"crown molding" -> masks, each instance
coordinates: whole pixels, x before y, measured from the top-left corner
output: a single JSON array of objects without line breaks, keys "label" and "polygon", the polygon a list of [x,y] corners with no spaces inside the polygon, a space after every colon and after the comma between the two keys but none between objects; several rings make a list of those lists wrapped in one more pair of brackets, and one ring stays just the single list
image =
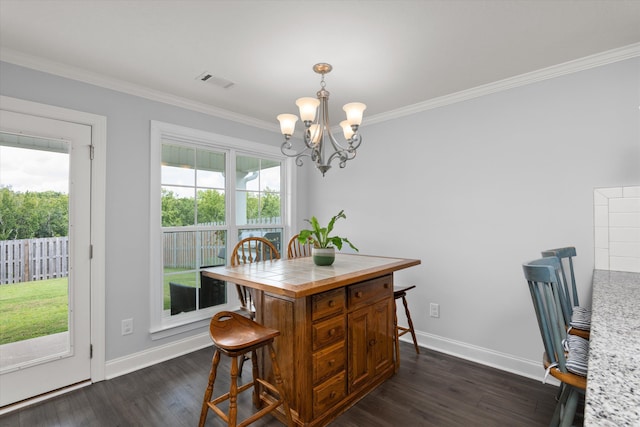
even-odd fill
[{"label": "crown molding", "polygon": [[108,89],[175,106],[254,127],[276,132],[280,132],[277,124],[270,123],[192,100],[149,88],[144,86],[109,77],[80,68],[34,56],[10,49],[2,48],[0,55],[2,61],[82,82]]},{"label": "crown molding", "polygon": [[[258,128],[279,133],[279,127],[275,124],[170,94],[143,86],[112,78],[96,73],[26,54],[10,49],[3,48],[0,55],[0,60],[29,68],[113,90],[194,111]],[[561,76],[640,56],[640,42],[625,46],[505,79],[432,99],[368,117],[367,125],[391,120],[494,93]]]},{"label": "crown molding", "polygon": [[592,55],[505,79],[432,99],[372,116],[367,117],[366,124],[372,124],[394,119],[464,101],[490,94],[573,73],[640,56],[640,43],[633,44]]}]

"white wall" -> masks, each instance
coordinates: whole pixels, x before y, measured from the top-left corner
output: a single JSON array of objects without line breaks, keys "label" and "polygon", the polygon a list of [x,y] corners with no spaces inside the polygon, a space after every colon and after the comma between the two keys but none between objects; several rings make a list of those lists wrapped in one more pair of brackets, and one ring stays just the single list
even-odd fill
[{"label": "white wall", "polygon": [[[640,59],[635,58],[377,124],[361,127],[364,140],[357,157],[344,169],[332,168],[323,179],[317,172],[312,175],[308,190],[310,197],[308,215],[316,215],[323,221],[344,208],[349,219],[340,221],[335,231],[351,239],[363,253],[422,259],[422,265],[401,272],[397,277],[418,287],[410,293],[410,306],[421,344],[531,376],[541,376],[540,359],[543,350],[521,263],[539,257],[541,250],[570,245],[577,246],[577,279],[585,300],[589,298],[594,256],[593,229],[593,189],[597,188],[640,184]],[[427,317],[429,302],[440,303],[440,319]]]},{"label": "white wall", "polygon": [[[122,359],[114,369],[107,368],[107,377],[159,358],[169,357],[172,353],[171,343],[178,343],[177,348],[184,349],[190,345],[189,337],[203,335],[204,339],[195,341],[210,343],[206,327],[152,342],[149,332],[150,314],[149,256],[150,250],[149,228],[150,120],[156,120],[256,142],[279,144],[280,138],[277,134],[187,110],[17,66],[0,62],[0,93],[7,96],[107,116],[106,227],[106,364]],[[134,334],[121,336],[121,319],[134,319]],[[159,348],[155,353],[149,351],[154,348]]]}]

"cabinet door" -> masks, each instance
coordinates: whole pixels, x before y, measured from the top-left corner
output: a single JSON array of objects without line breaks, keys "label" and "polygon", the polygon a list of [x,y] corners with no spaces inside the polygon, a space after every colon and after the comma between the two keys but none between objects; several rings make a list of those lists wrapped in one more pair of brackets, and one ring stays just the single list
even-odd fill
[{"label": "cabinet door", "polygon": [[348,351],[349,357],[348,370],[349,390],[350,394],[354,390],[367,383],[371,375],[371,366],[369,360],[369,341],[368,332],[371,319],[371,311],[369,307],[365,307],[348,314]]},{"label": "cabinet door", "polygon": [[377,375],[392,363],[393,353],[393,299],[386,299],[377,303],[371,307],[371,317],[368,334],[370,347],[369,354],[372,365],[373,375]]}]

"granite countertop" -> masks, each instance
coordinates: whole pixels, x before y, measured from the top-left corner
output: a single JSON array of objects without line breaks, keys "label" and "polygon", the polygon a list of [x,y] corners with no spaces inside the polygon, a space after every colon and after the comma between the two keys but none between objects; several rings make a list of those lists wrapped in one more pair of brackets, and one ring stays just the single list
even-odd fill
[{"label": "granite countertop", "polygon": [[640,273],[595,270],[593,277],[593,292],[591,329],[584,426],[640,426]]}]

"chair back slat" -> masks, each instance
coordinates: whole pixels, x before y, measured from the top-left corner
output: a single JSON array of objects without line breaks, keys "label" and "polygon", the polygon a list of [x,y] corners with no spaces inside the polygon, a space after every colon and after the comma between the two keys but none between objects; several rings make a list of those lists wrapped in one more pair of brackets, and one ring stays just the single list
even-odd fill
[{"label": "chair back slat", "polygon": [[288,244],[288,258],[308,257],[312,255],[311,251],[312,247],[309,243],[305,244],[301,244],[298,239],[298,235],[297,234],[291,238]]},{"label": "chair back slat", "polygon": [[231,265],[234,266],[241,264],[247,264],[262,261],[280,259],[280,255],[273,243],[266,239],[261,237],[249,237],[239,241],[234,248],[231,255]]},{"label": "chair back slat", "polygon": [[553,256],[530,262],[523,265],[524,274],[528,284],[546,354],[550,362],[557,365],[561,372],[566,373],[566,361],[563,343],[566,339],[566,328],[561,304],[560,287],[557,271],[555,265],[559,260]]},{"label": "chair back slat", "polygon": [[[562,281],[562,285],[570,308],[570,314],[572,313],[573,307],[580,306],[579,302],[573,262],[573,257],[577,255],[575,247],[565,247],[563,248],[550,249],[542,252],[542,256],[545,257],[556,256],[560,261],[560,269]],[[571,281],[567,281],[567,277],[565,264],[568,266]]]},{"label": "chair back slat", "polygon": [[[270,261],[280,259],[280,255],[274,244],[270,241],[261,237],[249,237],[239,241],[235,246],[231,255],[231,265],[234,266],[242,264],[250,264],[255,262]],[[251,318],[255,318],[255,309],[253,296],[251,288],[241,285],[236,284],[236,288],[241,305],[241,308],[249,314]]]}]

